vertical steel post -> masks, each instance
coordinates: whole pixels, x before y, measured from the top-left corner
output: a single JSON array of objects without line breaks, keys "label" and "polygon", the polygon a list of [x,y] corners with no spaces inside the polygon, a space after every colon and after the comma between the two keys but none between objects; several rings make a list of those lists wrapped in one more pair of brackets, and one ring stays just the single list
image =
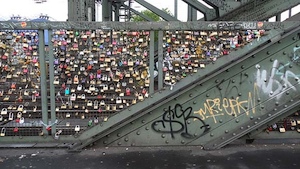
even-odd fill
[{"label": "vertical steel post", "polygon": [[174,0],[174,16],[177,20],[178,18],[178,0]]},{"label": "vertical steel post", "polygon": [[[54,79],[54,61],[53,48],[53,44],[51,40],[52,38],[52,30],[49,30],[48,38],[49,40],[48,46],[49,48],[49,77],[50,85],[49,83],[50,89],[50,103],[51,119],[51,123],[54,123],[56,119],[56,114],[55,107],[56,109],[55,99],[55,95],[56,95],[55,91],[55,87],[53,83]],[[51,133],[54,135],[56,132],[56,125],[54,125],[51,127],[52,129]]]},{"label": "vertical steel post", "polygon": [[115,7],[115,8],[114,12],[115,10],[114,14],[115,12],[114,18],[115,16],[115,21],[119,21],[120,19],[119,20],[120,16],[119,12],[120,13],[119,11],[120,9],[120,4],[118,3],[116,3],[114,7]]},{"label": "vertical steel post", "polygon": [[154,60],[154,55],[155,45],[154,47],[155,43],[155,31],[150,31],[150,55],[149,64],[150,80],[149,93],[152,94],[154,93],[154,63],[155,65]]},{"label": "vertical steel post", "polygon": [[109,11],[110,13],[108,5],[108,0],[102,0],[102,19],[103,23],[105,21],[110,21],[110,16]]},{"label": "vertical steel post", "polygon": [[158,90],[161,90],[163,87],[163,31],[159,31],[158,34],[158,69],[157,67],[158,71]]},{"label": "vertical steel post", "polygon": [[[48,110],[47,87],[47,75],[46,70],[45,51],[45,47],[44,34],[44,30],[40,30],[38,31],[39,35],[39,55],[40,73],[40,79],[41,97],[42,115],[42,120],[44,124],[48,124]],[[43,130],[44,134],[48,134],[48,132],[44,126]],[[50,39],[49,41],[51,41]]]}]

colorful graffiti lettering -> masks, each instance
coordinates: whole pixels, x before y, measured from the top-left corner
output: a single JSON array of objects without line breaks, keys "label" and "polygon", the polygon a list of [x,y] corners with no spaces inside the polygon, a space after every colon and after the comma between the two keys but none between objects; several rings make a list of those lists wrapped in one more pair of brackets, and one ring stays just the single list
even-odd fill
[{"label": "colorful graffiti lettering", "polygon": [[162,119],[153,122],[152,125],[152,129],[157,132],[160,133],[170,133],[172,138],[175,138],[174,134],[180,133],[182,137],[187,138],[192,138],[196,137],[196,136],[190,133],[188,126],[188,121],[197,119],[199,123],[198,124],[199,129],[201,129],[202,133],[198,134],[197,137],[200,137],[201,136],[206,133],[209,129],[209,125],[206,125],[204,121],[200,118],[192,115],[192,107],[189,107],[185,109],[179,104],[176,104],[174,108],[171,108],[171,106],[166,110],[162,116]]}]

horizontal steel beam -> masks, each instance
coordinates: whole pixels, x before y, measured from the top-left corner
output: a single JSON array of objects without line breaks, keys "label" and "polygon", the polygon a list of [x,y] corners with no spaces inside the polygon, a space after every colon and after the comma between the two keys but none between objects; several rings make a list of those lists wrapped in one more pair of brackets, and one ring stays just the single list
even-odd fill
[{"label": "horizontal steel beam", "polygon": [[248,22],[240,21],[202,21],[180,22],[176,21],[170,22],[112,22],[52,22],[28,22],[2,21],[0,24],[0,30],[29,30],[52,29],[64,29],[87,30],[93,30],[97,29],[108,30],[238,30],[259,29],[263,29],[267,30],[274,29],[287,29],[296,25],[299,25],[300,21],[274,22],[262,22],[252,21]]}]

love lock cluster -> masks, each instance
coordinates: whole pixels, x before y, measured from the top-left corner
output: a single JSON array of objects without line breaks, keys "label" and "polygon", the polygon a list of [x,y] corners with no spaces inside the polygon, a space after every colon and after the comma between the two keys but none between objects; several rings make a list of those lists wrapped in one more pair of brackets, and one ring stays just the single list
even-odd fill
[{"label": "love lock cluster", "polygon": [[[80,31],[72,30],[54,30],[50,40],[53,44],[54,72],[47,72],[54,74],[54,80],[49,82],[55,85],[56,105],[56,117],[59,121],[52,124],[58,129],[55,135],[56,140],[61,135],[70,135],[78,133],[88,127],[108,120],[110,116],[138,102],[142,101],[149,96],[150,74],[149,63],[150,33],[146,31],[115,31],[93,30]],[[40,92],[40,71],[38,45],[38,35],[36,31],[0,31],[1,80],[0,92],[1,106],[0,124],[3,130],[2,136],[20,133],[30,135],[44,135],[40,132],[44,125],[51,132],[51,125],[38,122],[42,119]],[[163,38],[163,65],[162,69],[165,85],[173,86],[181,79],[185,77],[190,73],[195,73],[205,67],[211,62],[215,62],[218,58],[229,54],[233,50],[239,49],[266,34],[263,30],[247,31],[165,31]],[[156,60],[155,77],[159,71],[158,63]],[[47,77],[47,84],[50,78]]]}]

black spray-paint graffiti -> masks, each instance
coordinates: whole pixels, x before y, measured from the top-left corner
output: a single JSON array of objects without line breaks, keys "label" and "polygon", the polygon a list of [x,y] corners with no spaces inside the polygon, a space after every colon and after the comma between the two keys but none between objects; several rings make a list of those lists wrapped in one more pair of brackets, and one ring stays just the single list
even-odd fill
[{"label": "black spray-paint graffiti", "polygon": [[[167,133],[171,134],[172,139],[176,137],[173,135],[180,133],[182,137],[187,138],[192,138],[199,137],[203,135],[208,132],[209,128],[209,125],[205,124],[205,122],[200,118],[196,116],[193,116],[192,112],[192,107],[189,107],[185,109],[179,104],[176,104],[174,108],[172,110],[171,106],[166,110],[162,116],[162,119],[153,122],[152,125],[152,129],[157,132],[160,133]],[[188,124],[191,123],[197,123],[197,128],[198,126],[201,131],[201,133],[197,133],[197,135],[194,134],[196,133],[190,133]],[[163,128],[159,128],[159,126],[161,127]]]}]

